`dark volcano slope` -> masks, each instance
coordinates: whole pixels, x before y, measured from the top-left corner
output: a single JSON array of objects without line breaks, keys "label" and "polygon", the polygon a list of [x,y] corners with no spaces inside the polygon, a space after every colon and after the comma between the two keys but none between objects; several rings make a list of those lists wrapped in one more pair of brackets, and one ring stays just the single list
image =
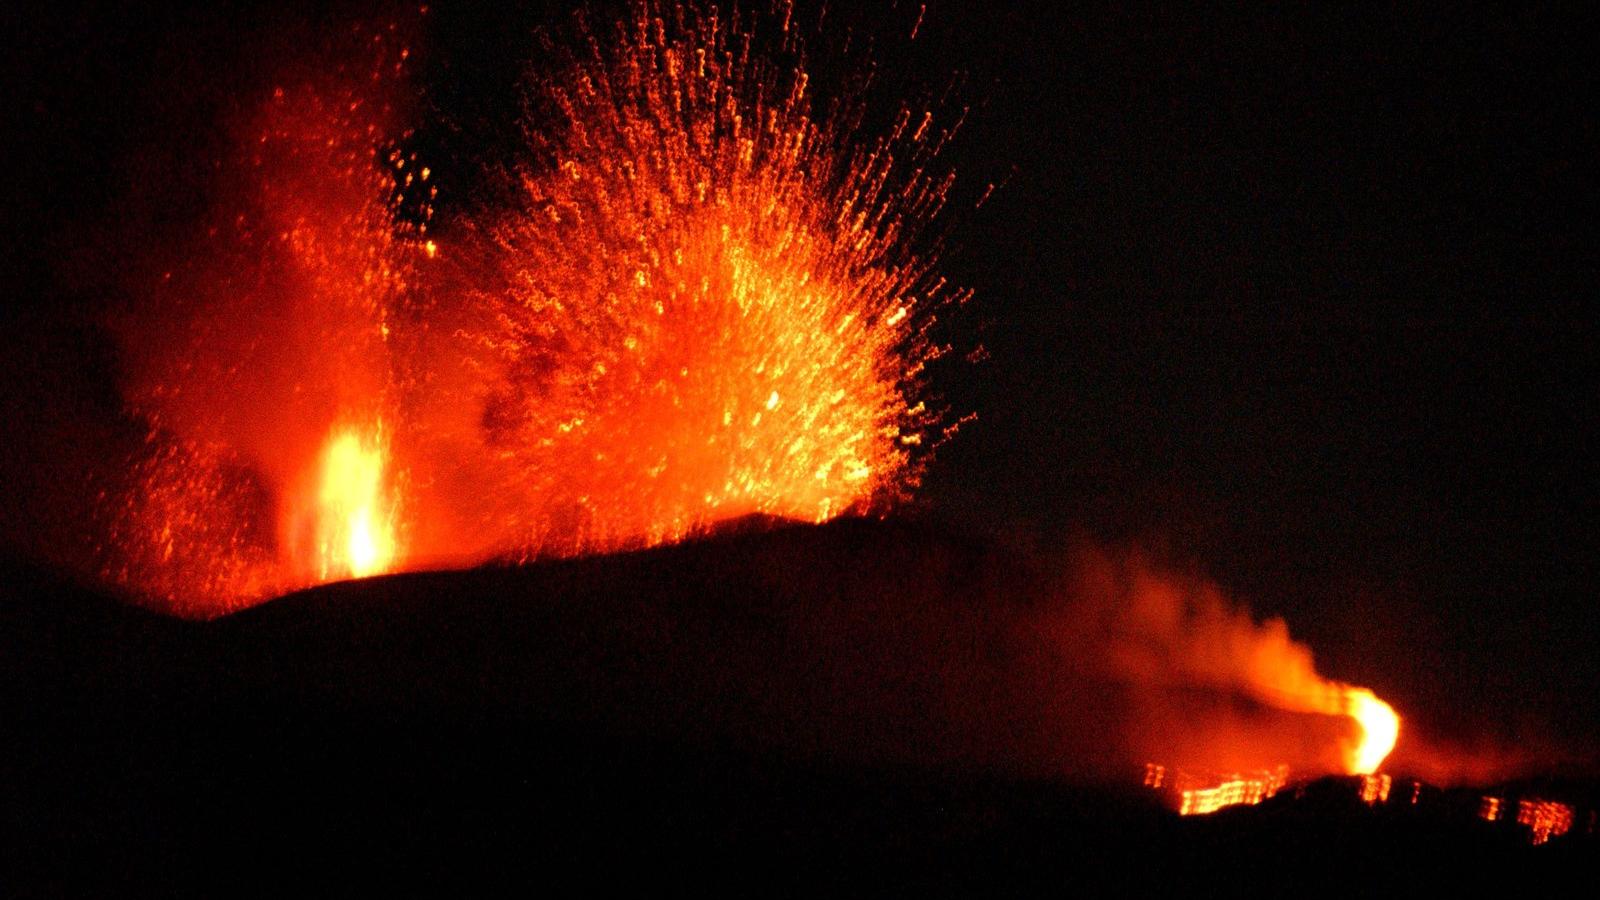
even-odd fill
[{"label": "dark volcano slope", "polygon": [[[825,882],[837,872],[906,871],[985,844],[998,806],[1037,811],[1047,778],[1108,772],[1116,755],[1109,740],[1080,728],[1062,731],[1046,670],[1057,667],[1015,613],[1044,590],[1017,554],[906,524],[848,521],[821,527],[761,527],[674,547],[593,559],[380,578],[299,592],[213,622],[184,622],[144,612],[23,564],[10,564],[4,601],[7,853],[46,884],[63,875],[133,871],[186,878],[260,869],[240,862],[265,853],[294,869],[385,858],[443,874],[472,859],[498,873],[509,859],[533,882],[554,861],[645,859],[697,872],[747,859],[783,860]],[[1102,805],[1100,788],[1083,788],[1060,803]],[[1115,689],[1100,684],[1094,706],[1115,703]]]},{"label": "dark volcano slope", "polygon": [[[965,894],[1104,882],[1123,891],[1346,878],[1414,881],[1451,863],[1462,844],[1408,823],[1373,829],[1360,808],[1267,829],[1237,817],[1179,822],[1146,795],[1106,785],[1127,761],[1116,740],[1124,700],[1043,642],[1032,607],[1059,590],[1028,554],[903,523],[848,521],[715,537],[678,547],[541,565],[397,576],[307,590],[211,623],[180,622],[131,608],[24,564],[8,564],[1,607],[5,884],[57,894],[63,884],[120,894],[222,886],[260,890],[400,887],[459,890],[485,881],[530,886],[676,882],[741,895],[914,885]],[[1475,842],[1475,857],[1521,869],[1524,847]]]},{"label": "dark volcano slope", "polygon": [[[795,758],[1013,772],[1042,776],[1105,770],[1116,759],[1101,734],[1072,746],[1049,697],[1058,659],[1020,613],[1049,592],[1024,558],[904,524],[848,521],[821,527],[790,527],[623,555],[524,567],[403,576],[327,587],[286,597],[208,625],[215,670],[230,674],[229,691],[259,705],[402,722],[421,715],[462,718],[479,723],[557,724],[601,733],[782,752]],[[1079,684],[1073,703],[1088,705]]]}]

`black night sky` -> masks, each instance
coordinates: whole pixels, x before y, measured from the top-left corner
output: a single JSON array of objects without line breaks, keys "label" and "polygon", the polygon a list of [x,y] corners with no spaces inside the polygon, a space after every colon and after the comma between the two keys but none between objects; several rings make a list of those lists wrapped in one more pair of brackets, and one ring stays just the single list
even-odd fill
[{"label": "black night sky", "polygon": [[[977,297],[944,324],[957,348],[985,347],[986,360],[941,370],[936,390],[978,419],[938,453],[917,503],[933,519],[1049,543],[1079,536],[1144,546],[1209,573],[1260,615],[1282,614],[1332,676],[1369,686],[1443,735],[1493,745],[1544,744],[1591,758],[1600,737],[1596,439],[1594,153],[1592,23],[1538,11],[1483,15],[1445,4],[1374,10],[1298,7],[1232,14],[1111,4],[930,2],[915,42],[903,42],[917,5],[871,15],[885,72],[972,109],[948,157],[967,201],[999,181],[987,204],[955,210],[942,271]],[[59,450],[55,420],[34,415],[43,389],[85,415],[116,414],[114,352],[94,323],[115,305],[135,234],[183,220],[186,184],[204,176],[176,161],[205,154],[211,112],[255,65],[235,58],[289,21],[311,29],[346,20],[344,12],[237,4],[190,11],[68,5],[66,9],[6,12],[3,243],[7,369],[6,539],[28,550],[40,525],[28,461]],[[422,94],[442,114],[418,139],[445,160],[501,148],[513,133],[517,78],[530,59],[529,29],[560,17],[539,7],[493,12],[436,3],[423,29]]]},{"label": "black night sky", "polygon": [[970,139],[984,154],[1009,156],[1017,176],[965,238],[960,265],[978,286],[994,361],[972,378],[984,423],[948,449],[929,493],[961,508],[1163,543],[1200,561],[1261,610],[1281,611],[1334,671],[1393,692],[1401,705],[1477,717],[1492,709],[1502,739],[1535,739],[1533,719],[1594,739],[1596,722],[1595,486],[1594,287],[1591,146],[1595,121],[1579,110],[1594,76],[1580,61],[1582,24],[1536,14],[1486,19],[1438,8],[1383,12],[1300,9],[1263,15],[1090,10],[1054,18],[1039,8],[952,18],[940,37],[994,93]]}]

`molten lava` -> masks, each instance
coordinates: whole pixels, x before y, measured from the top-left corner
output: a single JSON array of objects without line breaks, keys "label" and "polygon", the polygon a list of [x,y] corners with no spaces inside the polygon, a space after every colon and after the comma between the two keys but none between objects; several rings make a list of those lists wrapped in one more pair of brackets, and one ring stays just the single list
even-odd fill
[{"label": "molten lava", "polygon": [[1373,775],[1369,774],[1361,776],[1360,796],[1362,801],[1370,805],[1379,805],[1387,802],[1392,788],[1392,778],[1388,775]]},{"label": "molten lava", "polygon": [[395,502],[387,495],[385,473],[388,451],[379,429],[369,436],[351,428],[334,431],[323,454],[321,486],[318,500],[316,548],[319,580],[346,577],[360,578],[387,571],[397,557]]},{"label": "molten lava", "polygon": [[1370,690],[1340,685],[1345,701],[1345,712],[1355,720],[1362,733],[1359,741],[1347,751],[1348,769],[1351,774],[1369,775],[1374,773],[1394,748],[1398,738],[1400,719],[1391,706],[1378,698]]},{"label": "molten lava", "polygon": [[1151,763],[1146,765],[1144,785],[1162,794],[1170,805],[1181,815],[1205,815],[1230,806],[1258,804],[1276,794],[1288,782],[1289,768],[1285,766],[1251,772],[1201,775],[1181,770],[1169,774],[1165,766]]}]

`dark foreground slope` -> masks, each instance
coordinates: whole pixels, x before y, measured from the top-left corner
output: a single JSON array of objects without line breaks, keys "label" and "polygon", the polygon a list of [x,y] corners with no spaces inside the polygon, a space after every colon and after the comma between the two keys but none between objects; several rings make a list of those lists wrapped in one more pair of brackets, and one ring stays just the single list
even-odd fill
[{"label": "dark foreground slope", "polygon": [[1027,634],[1027,604],[1051,588],[1007,549],[892,523],[844,522],[727,537],[642,553],[529,567],[399,576],[306,591],[212,623],[180,622],[127,607],[22,564],[8,565],[0,618],[4,871],[9,894],[97,886],[116,894],[173,888],[466,890],[483,882],[541,887],[680,883],[718,893],[807,893],[846,886],[965,894],[1082,888],[1281,891],[1289,882],[1344,880],[1380,889],[1462,875],[1541,879],[1565,868],[1595,877],[1592,842],[1527,849],[1510,833],[1373,813],[1356,804],[1284,805],[1199,821],[1178,819],[1116,780],[1127,761],[1117,739],[1118,689],[1068,672]]}]

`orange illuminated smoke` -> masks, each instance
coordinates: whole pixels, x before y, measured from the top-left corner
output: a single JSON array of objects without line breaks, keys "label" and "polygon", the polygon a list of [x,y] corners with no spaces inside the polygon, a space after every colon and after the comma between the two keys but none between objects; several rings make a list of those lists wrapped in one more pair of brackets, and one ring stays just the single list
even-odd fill
[{"label": "orange illuminated smoke", "polygon": [[1350,717],[1358,733],[1342,747],[1344,772],[1355,775],[1369,775],[1375,772],[1396,745],[1401,721],[1391,706],[1377,697],[1368,689],[1324,679],[1312,667],[1310,652],[1304,646],[1288,641],[1287,630],[1281,622],[1270,622],[1265,630],[1268,639],[1254,648],[1245,689],[1264,703],[1288,711]]},{"label": "orange illuminated smoke", "polygon": [[[1355,727],[1353,734],[1342,742],[1338,764],[1345,774],[1364,775],[1376,772],[1396,744],[1401,720],[1392,708],[1368,689],[1324,678],[1316,669],[1310,648],[1292,639],[1285,621],[1276,618],[1258,624],[1248,611],[1229,602],[1215,586],[1162,574],[1135,560],[1121,590],[1096,589],[1114,606],[1119,628],[1111,652],[1121,674],[1137,682],[1166,682],[1202,686],[1244,694],[1267,706],[1292,713],[1347,717]],[[1271,748],[1260,748],[1270,761]]]},{"label": "orange illuminated smoke", "polygon": [[383,443],[381,428],[369,435],[353,429],[337,429],[330,437],[322,458],[322,470],[317,512],[317,548],[318,578],[364,577],[385,572],[396,562],[396,505],[386,491],[387,446]]}]

